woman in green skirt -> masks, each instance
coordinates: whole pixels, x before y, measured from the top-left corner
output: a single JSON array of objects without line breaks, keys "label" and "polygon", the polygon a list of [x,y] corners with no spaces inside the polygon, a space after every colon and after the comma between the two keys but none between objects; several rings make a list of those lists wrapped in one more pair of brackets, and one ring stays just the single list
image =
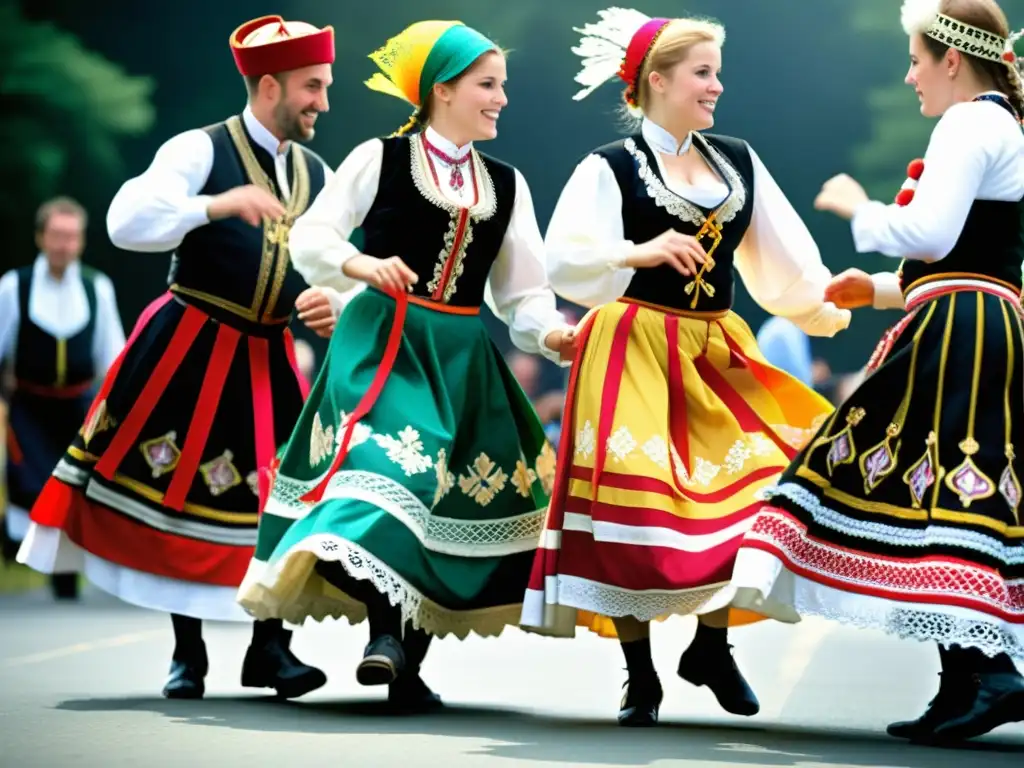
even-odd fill
[{"label": "woman in green skirt", "polygon": [[[371,638],[356,673],[360,684],[389,684],[389,701],[404,708],[424,708],[440,703],[418,675],[431,636],[496,635],[518,618],[551,487],[555,458],[537,416],[493,344],[478,314],[484,301],[508,324],[515,345],[559,362],[572,356],[573,332],[557,309],[543,269],[543,246],[528,187],[518,170],[477,151],[472,142],[494,138],[499,111],[505,106],[505,57],[493,42],[459,22],[427,21],[414,24],[371,56],[381,70],[366,85],[409,101],[417,111],[395,136],[370,140],[355,148],[289,236],[293,263],[310,284],[349,288],[356,280],[369,284],[339,319],[322,371],[289,442],[275,466],[273,487],[262,516],[256,554],[239,594],[240,603],[255,616],[281,618],[293,623],[343,616],[354,624],[368,617]],[[365,234],[362,254],[347,241],[356,226]]]}]

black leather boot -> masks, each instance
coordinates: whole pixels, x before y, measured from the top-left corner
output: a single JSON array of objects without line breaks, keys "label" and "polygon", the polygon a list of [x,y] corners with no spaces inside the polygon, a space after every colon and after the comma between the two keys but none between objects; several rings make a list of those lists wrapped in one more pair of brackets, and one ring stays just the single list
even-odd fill
[{"label": "black leather boot", "polygon": [[280,698],[288,699],[300,697],[321,687],[326,683],[326,676],[322,671],[301,662],[290,649],[291,632],[285,629],[279,620],[255,622],[252,642],[244,658],[241,677],[241,686],[253,688],[273,688]]},{"label": "black leather boot", "polygon": [[659,679],[656,675],[628,679],[625,685],[625,693],[621,702],[617,720],[620,726],[627,727],[652,727],[658,724],[660,707],[663,697],[663,691]]},{"label": "black leather boot", "polygon": [[389,687],[388,696],[389,705],[395,711],[408,714],[433,710],[443,707],[442,699],[428,687],[421,677],[420,670],[433,636],[419,629],[415,629],[407,624],[402,641],[402,645],[405,657],[405,667],[395,678]]},{"label": "black leather boot", "polygon": [[357,667],[356,674],[357,681],[363,686],[386,685],[392,684],[405,669],[405,654],[401,644],[393,635],[384,634],[371,641],[366,647],[363,658]]},{"label": "black leather boot", "polygon": [[627,727],[651,727],[657,725],[663,694],[661,684],[654,666],[649,637],[643,637],[632,641],[620,643],[626,662],[628,676],[617,719],[620,726]]},{"label": "black leather boot", "polygon": [[963,699],[964,705],[959,712],[953,713],[934,726],[933,739],[936,743],[959,742],[981,736],[1004,724],[1024,721],[1024,679],[1006,653],[990,658],[978,649],[966,649],[973,671],[970,677],[970,687]]},{"label": "black leather boot", "polygon": [[677,671],[681,678],[696,686],[708,686],[723,709],[735,715],[752,716],[759,712],[759,701],[737,666],[732,654],[732,646],[727,643],[727,630],[709,627],[699,622],[692,644],[681,654]]},{"label": "black leather boot", "polygon": [[963,651],[955,646],[949,649],[939,646],[941,670],[939,690],[922,715],[914,720],[894,722],[887,727],[887,733],[892,737],[905,739],[918,743],[925,743],[931,740],[936,726],[965,712],[973,694],[973,685],[970,670],[965,668],[963,661]]},{"label": "black leather boot", "polygon": [[168,678],[162,691],[164,697],[170,699],[202,699],[205,692],[205,677],[208,672],[208,657],[202,637],[202,623],[198,619],[177,615],[171,615],[175,636],[175,646]]}]

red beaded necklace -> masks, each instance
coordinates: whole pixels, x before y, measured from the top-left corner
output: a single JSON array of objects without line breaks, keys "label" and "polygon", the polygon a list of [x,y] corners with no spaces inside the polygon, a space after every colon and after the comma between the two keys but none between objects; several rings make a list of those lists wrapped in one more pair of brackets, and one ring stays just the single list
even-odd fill
[{"label": "red beaded necklace", "polygon": [[[467,152],[465,156],[459,159],[454,158],[445,153],[430,142],[424,133],[422,139],[428,154],[428,159],[436,183],[437,175],[429,156],[432,154],[450,166],[451,172],[449,183],[452,189],[461,195],[465,182],[462,166],[467,165],[472,152]],[[472,175],[472,166],[468,166]]]}]

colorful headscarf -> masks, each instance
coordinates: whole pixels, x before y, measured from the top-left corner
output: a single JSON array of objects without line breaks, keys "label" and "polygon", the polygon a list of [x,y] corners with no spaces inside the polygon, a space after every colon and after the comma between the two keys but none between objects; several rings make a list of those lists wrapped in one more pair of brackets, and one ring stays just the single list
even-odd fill
[{"label": "colorful headscarf", "polygon": [[[448,81],[465,71],[484,53],[499,48],[494,42],[459,21],[441,21],[431,20],[414,23],[369,56],[380,69],[365,83],[370,89],[402,99],[419,111],[425,104],[430,91],[435,84]],[[400,130],[403,134],[415,125],[417,114]]]}]

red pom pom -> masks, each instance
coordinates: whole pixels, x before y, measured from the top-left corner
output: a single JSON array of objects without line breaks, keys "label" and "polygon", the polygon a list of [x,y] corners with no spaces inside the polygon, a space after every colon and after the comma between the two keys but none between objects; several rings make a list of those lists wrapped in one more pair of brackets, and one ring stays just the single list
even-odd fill
[{"label": "red pom pom", "polygon": [[895,203],[900,206],[906,206],[911,202],[914,196],[914,189],[905,188],[900,190],[895,199]]},{"label": "red pom pom", "polygon": [[1002,56],[1003,60],[1010,63],[1014,63],[1016,60],[1016,55],[1011,51],[1007,51],[1009,52],[1004,52]]},{"label": "red pom pom", "polygon": [[923,159],[919,158],[910,162],[907,169],[907,176],[915,181],[920,179],[924,169],[924,163]]}]

